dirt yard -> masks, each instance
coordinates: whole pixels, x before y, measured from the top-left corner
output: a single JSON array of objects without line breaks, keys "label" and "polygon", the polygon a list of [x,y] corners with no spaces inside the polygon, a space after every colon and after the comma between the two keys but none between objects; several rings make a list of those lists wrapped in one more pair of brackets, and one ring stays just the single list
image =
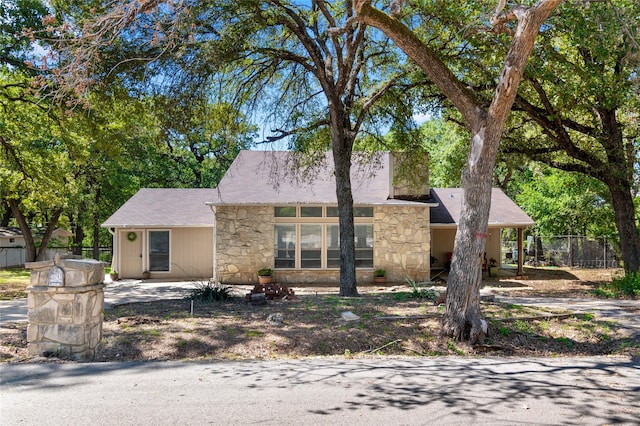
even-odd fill
[{"label": "dirt yard", "polygon": [[[490,322],[489,336],[484,345],[470,346],[439,335],[440,323],[443,309],[406,286],[363,287],[359,298],[341,298],[327,288],[296,290],[296,297],[290,300],[271,301],[264,305],[254,306],[244,301],[239,291],[232,301],[224,303],[207,303],[195,301],[191,313],[191,300],[185,299],[121,305],[105,311],[104,334],[100,361],[219,359],[237,360],[337,356],[358,357],[400,355],[431,356],[444,355],[545,356],[600,355],[640,355],[640,337],[629,337],[616,323],[597,320],[591,316],[558,315],[566,312],[534,310],[520,306],[483,302],[483,312]],[[546,295],[560,297],[592,297],[592,290],[602,282],[610,280],[614,271],[527,270],[528,280],[515,280],[510,277],[488,278],[484,285],[492,287],[492,292],[519,295]],[[57,359],[31,358],[26,357],[26,323],[15,323],[1,327],[0,346],[0,362],[61,362]],[[359,318],[347,323],[342,319],[345,312],[351,312]]]}]

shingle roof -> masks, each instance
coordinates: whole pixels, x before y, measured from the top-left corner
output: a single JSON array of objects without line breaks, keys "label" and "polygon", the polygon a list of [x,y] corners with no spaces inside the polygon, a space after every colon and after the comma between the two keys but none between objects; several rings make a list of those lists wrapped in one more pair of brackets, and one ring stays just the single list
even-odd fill
[{"label": "shingle roof", "polygon": [[[534,225],[534,221],[523,211],[499,188],[493,188],[489,218],[489,226],[513,227],[530,226]],[[463,193],[463,188],[431,188],[432,197],[440,205],[431,208],[431,221],[432,225],[458,225],[460,218]]]},{"label": "shingle roof", "polygon": [[148,227],[155,226],[159,227],[202,226],[213,226],[214,217],[211,210],[205,203],[215,197],[215,189],[175,188],[142,188],[110,217],[101,225],[105,227]]},{"label": "shingle roof", "polygon": [[[332,156],[329,152],[312,168],[294,167],[301,158],[287,151],[242,151],[233,163],[217,187],[216,196],[209,201],[213,205],[275,205],[298,204],[337,204],[336,188]],[[354,203],[362,205],[393,204],[415,205],[417,202],[389,199],[392,188],[389,173],[389,153],[380,153],[373,156],[354,156],[352,161],[351,180]]]},{"label": "shingle roof", "polygon": [[0,227],[0,237],[12,237],[10,238],[16,237],[20,237],[22,236],[22,232],[19,228],[13,227]]},{"label": "shingle roof", "polygon": [[[101,225],[105,227],[150,227],[213,226],[214,217],[208,205],[236,205],[337,204],[336,192],[331,155],[327,154],[316,168],[292,167],[297,160],[291,152],[241,151],[217,187],[213,189],[168,189],[146,188],[139,191]],[[352,173],[352,188],[355,205],[388,205],[393,204],[426,206],[424,202],[390,199],[392,187],[389,171],[389,153],[380,153],[373,157],[357,157],[353,160]],[[431,223],[436,226],[455,226],[459,223],[463,190],[459,188],[433,189],[427,206],[431,206]],[[489,226],[516,227],[534,225],[533,220],[499,189],[493,188]]]}]

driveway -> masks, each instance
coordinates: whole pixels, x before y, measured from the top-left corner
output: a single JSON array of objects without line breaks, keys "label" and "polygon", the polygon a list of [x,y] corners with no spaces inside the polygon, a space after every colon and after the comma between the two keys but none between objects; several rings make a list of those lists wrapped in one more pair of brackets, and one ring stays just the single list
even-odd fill
[{"label": "driveway", "polygon": [[[105,282],[106,286],[104,290],[105,298],[105,307],[127,303],[144,302],[156,300],[164,298],[169,299],[180,298],[186,296],[190,290],[196,288],[196,282],[164,282],[133,280],[123,280],[111,282],[108,278]],[[0,324],[8,322],[27,321],[27,298],[8,301],[0,301]]]},{"label": "driveway", "polygon": [[604,319],[619,322],[623,327],[627,328],[632,335],[636,334],[640,335],[640,321],[638,321],[640,314],[640,300],[597,299],[583,298],[562,298],[540,297],[519,297],[497,296],[496,301],[518,305],[537,307],[542,307],[566,310],[578,313],[592,313],[599,319]]}]

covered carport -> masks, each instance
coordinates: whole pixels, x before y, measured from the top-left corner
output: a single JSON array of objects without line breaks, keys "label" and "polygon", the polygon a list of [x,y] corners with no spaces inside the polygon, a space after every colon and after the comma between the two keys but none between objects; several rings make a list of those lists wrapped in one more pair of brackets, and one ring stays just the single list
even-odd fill
[{"label": "covered carport", "polygon": [[[431,196],[437,206],[430,209],[432,270],[437,271],[444,268],[448,268],[462,209],[463,188],[431,188]],[[512,200],[500,188],[493,188],[488,226],[488,234],[485,247],[485,251],[487,260],[494,258],[498,267],[502,267],[501,240],[503,229],[512,228],[517,230],[517,247],[518,253],[523,253],[523,229],[534,225],[534,221]],[[517,276],[523,276],[523,256],[519,255],[517,261]]]}]

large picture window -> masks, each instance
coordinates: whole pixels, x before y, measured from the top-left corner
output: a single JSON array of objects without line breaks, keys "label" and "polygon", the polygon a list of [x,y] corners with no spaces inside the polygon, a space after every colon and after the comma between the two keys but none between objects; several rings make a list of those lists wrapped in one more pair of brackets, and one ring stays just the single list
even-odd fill
[{"label": "large picture window", "polygon": [[[275,251],[275,268],[302,269],[336,269],[340,267],[340,237],[337,213],[337,207],[308,206],[288,207],[275,207],[275,218],[276,218],[274,247]],[[356,268],[373,268],[373,207],[356,207],[354,210],[355,222]]]},{"label": "large picture window", "polygon": [[149,271],[170,271],[170,240],[169,231],[149,231]]}]

